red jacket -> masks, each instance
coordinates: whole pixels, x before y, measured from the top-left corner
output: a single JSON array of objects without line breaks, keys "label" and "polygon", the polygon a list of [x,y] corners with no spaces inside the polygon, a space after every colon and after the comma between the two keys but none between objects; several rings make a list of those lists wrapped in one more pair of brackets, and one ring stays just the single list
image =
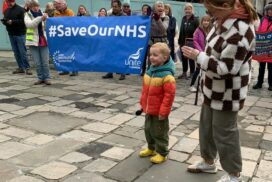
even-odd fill
[{"label": "red jacket", "polygon": [[4,0],[2,8],[2,14],[4,15],[5,10],[8,8],[8,5],[5,0]]}]

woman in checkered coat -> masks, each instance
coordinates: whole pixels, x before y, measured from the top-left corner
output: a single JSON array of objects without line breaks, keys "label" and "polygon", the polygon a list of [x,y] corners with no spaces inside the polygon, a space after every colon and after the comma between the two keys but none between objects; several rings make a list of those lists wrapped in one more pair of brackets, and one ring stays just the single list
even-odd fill
[{"label": "woman in checkered coat", "polygon": [[239,139],[239,133],[237,123],[238,111],[242,109],[247,95],[250,78],[251,60],[251,56],[255,46],[255,34],[254,23],[258,18],[257,14],[250,0],[204,0],[204,4],[209,12],[216,20],[214,26],[207,37],[205,51],[201,52],[192,48],[184,46],[182,50],[185,56],[196,61],[200,66],[202,70],[201,82],[201,86],[204,97],[204,101],[202,106],[199,131],[201,156],[203,160],[187,167],[189,172],[199,172],[216,173],[217,169],[214,162],[217,152],[219,153],[220,162],[222,167],[227,173],[217,182],[237,182],[242,181],[240,174],[242,170],[242,163]]}]

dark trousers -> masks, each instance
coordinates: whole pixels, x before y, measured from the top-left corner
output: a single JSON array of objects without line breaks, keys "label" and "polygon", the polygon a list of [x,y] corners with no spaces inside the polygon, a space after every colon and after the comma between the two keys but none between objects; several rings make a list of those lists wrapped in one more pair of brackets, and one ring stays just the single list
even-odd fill
[{"label": "dark trousers", "polygon": [[193,74],[195,70],[195,61],[187,58],[188,57],[183,56],[183,53],[182,55],[182,59],[183,73],[187,73],[188,69],[188,61],[189,63],[190,69],[190,73]]},{"label": "dark trousers", "polygon": [[268,82],[269,86],[272,86],[272,63],[262,62],[260,62],[259,65],[259,71],[258,80],[257,84],[260,85],[262,85],[264,80],[265,71],[266,65],[267,63],[268,75]]},{"label": "dark trousers", "polygon": [[150,150],[154,150],[158,153],[163,156],[167,156],[169,152],[168,148],[169,142],[169,134],[168,136],[169,128],[169,122],[168,118],[161,120],[158,119],[158,116],[154,116],[146,114],[145,125],[145,136],[147,141],[148,147]]},{"label": "dark trousers", "polygon": [[197,79],[200,72],[200,68],[197,67],[193,75],[190,86],[192,86],[196,83],[195,82]]},{"label": "dark trousers", "polygon": [[221,165],[224,170],[229,173],[236,173],[242,171],[242,161],[241,154],[239,137],[239,133],[237,125],[237,120],[238,112],[228,111],[223,111],[215,110],[206,105],[202,105],[202,110],[201,110],[199,131],[200,147],[201,157],[207,160],[214,160],[218,151]]},{"label": "dark trousers", "polygon": [[17,36],[9,35],[9,37],[12,49],[13,50],[16,61],[19,68],[24,70],[29,68],[30,67],[29,63],[27,59],[27,52],[25,44],[26,42],[26,35]]}]

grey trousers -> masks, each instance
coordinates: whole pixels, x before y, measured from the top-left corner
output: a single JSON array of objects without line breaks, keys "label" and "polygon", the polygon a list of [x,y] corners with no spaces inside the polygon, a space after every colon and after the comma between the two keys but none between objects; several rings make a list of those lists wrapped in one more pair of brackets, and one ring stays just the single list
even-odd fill
[{"label": "grey trousers", "polygon": [[237,125],[237,120],[238,112],[228,111],[221,111],[215,110],[206,105],[203,104],[201,112],[199,132],[201,157],[207,160],[212,160],[216,158],[217,151],[218,151],[221,165],[224,170],[229,173],[236,173],[242,171],[242,161],[241,154],[239,137],[239,133]]}]

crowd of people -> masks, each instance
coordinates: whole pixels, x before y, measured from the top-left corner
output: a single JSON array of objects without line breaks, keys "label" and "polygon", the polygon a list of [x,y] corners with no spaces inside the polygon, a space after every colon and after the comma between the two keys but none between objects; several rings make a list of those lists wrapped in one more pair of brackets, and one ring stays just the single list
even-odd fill
[{"label": "crowd of people", "polygon": [[[255,37],[256,25],[259,20],[257,13],[250,0],[203,0],[208,14],[200,18],[194,15],[194,8],[191,3],[187,3],[184,8],[184,15],[178,29],[178,23],[173,15],[171,6],[160,1],[156,1],[152,7],[147,4],[142,5],[142,16],[151,16],[151,28],[148,49],[142,69],[143,87],[140,101],[141,107],[137,114],[145,113],[145,132],[147,148],[139,152],[139,157],[146,157],[151,156],[150,161],[154,163],[159,164],[167,160],[169,139],[169,116],[176,92],[175,68],[176,54],[177,50],[181,52],[180,58],[182,63],[183,71],[177,78],[182,79],[192,78],[189,91],[196,92],[195,83],[198,77],[203,97],[203,102],[201,111],[199,132],[200,140],[200,152],[203,159],[188,167],[188,171],[194,173],[204,172],[209,173],[217,173],[215,162],[217,151],[219,155],[219,159],[222,167],[227,173],[217,182],[239,182],[243,180],[240,174],[242,170],[242,162],[237,123],[238,111],[242,109],[247,95],[250,78],[252,56],[255,46]],[[76,14],[68,8],[65,0],[56,0],[47,4],[45,12],[41,12],[38,0],[27,0],[24,8],[18,6],[14,0],[6,0],[8,7],[4,14],[3,24],[7,27],[13,51],[19,68],[12,73],[16,74],[21,73],[32,74],[26,56],[26,44],[29,48],[36,64],[38,80],[33,84],[43,84],[50,85],[50,73],[48,63],[48,47],[44,30],[44,24],[49,17],[75,16],[91,16],[84,5],[80,5]],[[120,0],[112,0],[110,9],[101,8],[97,16],[130,16],[132,12],[129,3],[122,4]],[[272,5],[268,4],[265,9],[265,13],[258,30],[264,32],[272,30]],[[265,63],[260,63],[260,71],[258,81],[253,88],[257,89],[262,87],[264,76]],[[271,63],[267,63],[269,70],[269,90],[272,91],[272,72]],[[113,73],[108,73],[101,78],[106,79],[113,79]],[[121,74],[119,80],[124,80],[127,75]],[[70,76],[77,76],[78,72],[72,72]],[[63,71],[60,75],[69,74]]]}]

